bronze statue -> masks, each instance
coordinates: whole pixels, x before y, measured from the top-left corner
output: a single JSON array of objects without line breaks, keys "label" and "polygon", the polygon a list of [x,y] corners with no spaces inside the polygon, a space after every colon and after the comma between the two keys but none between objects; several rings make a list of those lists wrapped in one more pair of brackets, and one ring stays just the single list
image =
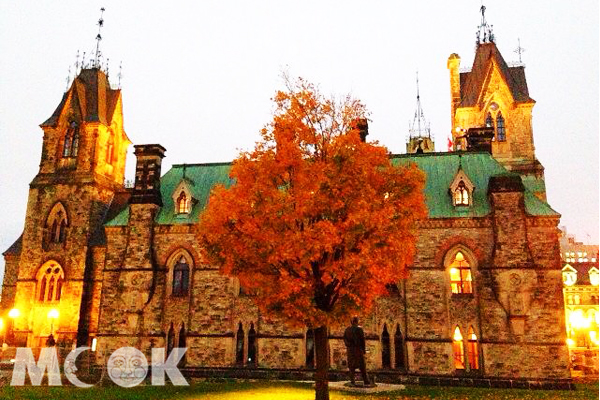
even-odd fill
[{"label": "bronze statue", "polygon": [[364,356],[366,350],[365,345],[365,337],[363,329],[359,325],[359,321],[358,317],[353,317],[351,323],[350,327],[346,328],[344,335],[344,341],[347,351],[347,359],[351,384],[355,386],[355,371],[357,367],[360,371],[363,378],[363,382],[365,386],[370,385],[370,381],[367,374]]}]

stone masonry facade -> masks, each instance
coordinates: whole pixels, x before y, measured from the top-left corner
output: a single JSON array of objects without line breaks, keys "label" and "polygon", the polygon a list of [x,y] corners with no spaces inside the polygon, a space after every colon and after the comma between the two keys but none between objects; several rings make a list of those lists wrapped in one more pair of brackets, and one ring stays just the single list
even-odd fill
[{"label": "stone masonry facade", "polygon": [[[214,184],[192,175],[228,167],[219,165],[176,166],[161,178],[161,161],[166,150],[159,145],[136,145],[136,181],[133,188],[123,187],[125,156],[129,142],[123,128],[120,91],[111,89],[103,70],[83,69],[51,118],[43,124],[44,134],[41,169],[31,184],[23,235],[4,253],[6,266],[1,307],[3,314],[16,307],[21,315],[14,319],[10,338],[15,345],[41,347],[52,333],[60,345],[96,345],[96,361],[102,364],[115,348],[134,345],[149,356],[153,347],[187,347],[185,367],[207,367],[306,370],[314,369],[314,340],[310,329],[290,329],[283,321],[263,317],[235,278],[226,277],[204,260],[193,231],[201,205],[198,187]],[[490,154],[436,153],[397,157],[400,162],[413,162],[427,170],[429,218],[418,225],[417,254],[406,279],[400,279],[361,321],[367,335],[367,364],[369,369],[396,371],[401,374],[562,380],[570,378],[563,306],[561,266],[558,236],[559,215],[546,204],[542,167],[534,156],[530,114],[533,106],[520,71],[509,72],[493,42],[479,46],[471,76],[458,76],[458,55],[449,57],[453,128],[481,127],[491,106],[497,119],[499,106],[506,120],[505,142],[497,135]],[[332,369],[343,370],[346,366],[342,326],[331,326],[329,338]],[[448,188],[454,176],[470,176],[469,204],[458,204]],[[50,309],[57,309],[61,315],[54,323],[46,317]],[[193,200],[188,205],[177,200],[179,191]]]}]

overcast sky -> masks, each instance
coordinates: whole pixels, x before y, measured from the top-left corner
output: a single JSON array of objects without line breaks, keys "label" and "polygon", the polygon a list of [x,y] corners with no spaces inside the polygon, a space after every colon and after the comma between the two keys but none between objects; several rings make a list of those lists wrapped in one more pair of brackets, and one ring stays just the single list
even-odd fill
[{"label": "overcast sky", "polygon": [[[22,233],[29,185],[39,167],[43,131],[37,126],[51,115],[65,91],[69,65],[73,71],[77,51],[90,53],[95,47],[99,9],[105,7],[101,49],[110,62],[110,80],[116,85],[119,62],[123,62],[122,90],[126,131],[134,144],[161,143],[167,150],[163,173],[173,164],[228,161],[236,157],[239,150],[252,148],[261,127],[269,121],[273,108],[270,98],[282,85],[282,70],[318,84],[323,92],[341,95],[349,93],[362,100],[371,112],[370,139],[379,141],[395,153],[404,152],[409,123],[416,108],[415,72],[419,72],[422,104],[439,151],[444,151],[450,130],[449,79],[445,61],[452,52],[461,55],[462,67],[470,68],[474,54],[475,32],[480,20],[480,0],[426,1],[280,1],[101,1],[0,1],[0,202],[0,247],[3,252]],[[537,158],[545,165],[548,201],[562,216],[561,222],[582,241],[598,243],[599,27],[598,1],[503,0],[486,2],[488,22],[493,25],[499,49],[508,63],[519,59],[514,51],[520,37],[530,95],[537,102],[533,110],[533,126]],[[133,179],[133,157],[129,156],[126,177]]]}]

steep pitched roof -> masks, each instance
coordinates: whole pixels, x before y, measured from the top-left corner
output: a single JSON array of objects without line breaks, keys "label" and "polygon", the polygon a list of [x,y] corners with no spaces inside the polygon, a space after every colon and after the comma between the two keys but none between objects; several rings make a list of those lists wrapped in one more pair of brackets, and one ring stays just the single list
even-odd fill
[{"label": "steep pitched roof", "polygon": [[[416,164],[426,175],[425,196],[430,218],[451,218],[484,217],[492,211],[487,194],[490,177],[510,173],[487,152],[473,153],[454,153],[434,153],[399,155],[392,155],[392,164],[399,165]],[[195,223],[207,203],[211,188],[218,183],[228,186],[233,183],[229,177],[230,163],[175,165],[161,179],[161,192],[163,206],[154,221],[159,224],[186,224]],[[454,207],[448,190],[459,168],[459,163],[475,187],[473,194],[473,205],[469,207]],[[195,183],[189,187],[192,195],[197,201],[189,214],[176,214],[173,199],[173,192],[184,178],[185,168],[185,178]],[[529,187],[528,183],[524,181],[525,191],[524,195],[526,213],[535,216],[559,216],[546,202],[537,198]],[[130,209],[126,207],[119,213],[107,222],[105,226],[122,226],[127,224]]]},{"label": "steep pitched roof", "polygon": [[516,102],[535,102],[529,96],[528,89],[523,66],[509,67],[494,43],[482,43],[478,45],[471,71],[460,74],[460,81],[461,107],[470,107],[475,106],[479,98],[480,93],[491,70],[492,62],[496,64],[513,97]]},{"label": "steep pitched roof", "polygon": [[120,90],[111,88],[107,77],[101,69],[94,68],[89,69],[83,69],[74,81],[69,89],[64,95],[59,105],[50,118],[39,126],[56,126],[65,106],[69,104],[75,118],[82,122],[100,122],[106,125],[110,125],[120,96]]},{"label": "steep pitched roof", "polygon": [[17,240],[4,252],[1,254],[5,256],[12,255],[19,255],[21,252],[23,234],[21,234]]}]

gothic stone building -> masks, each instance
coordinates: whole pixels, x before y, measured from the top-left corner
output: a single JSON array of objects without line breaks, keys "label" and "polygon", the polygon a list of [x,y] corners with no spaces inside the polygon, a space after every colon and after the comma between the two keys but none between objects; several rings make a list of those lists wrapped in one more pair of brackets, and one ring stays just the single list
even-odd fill
[{"label": "gothic stone building", "polygon": [[[137,162],[134,188],[124,188],[125,153],[130,142],[124,130],[120,90],[111,89],[105,73],[95,67],[81,70],[52,116],[40,126],[44,132],[39,172],[31,183],[23,235],[5,252],[6,272],[3,284],[2,310],[18,309],[9,337],[16,345],[42,346],[52,332],[60,344],[94,345],[99,362],[119,346],[134,346],[149,354],[151,347],[188,347],[185,364],[189,367],[236,367],[300,370],[314,367],[314,341],[311,329],[293,330],[279,321],[263,318],[237,283],[204,261],[193,231],[215,182],[229,184],[229,164],[175,165],[161,177],[161,161],[166,150],[158,144],[134,146]],[[429,217],[419,225],[418,250],[408,278],[399,281],[363,321],[367,336],[369,369],[396,370],[416,375],[465,375],[513,378],[570,378],[566,341],[558,235],[559,215],[546,203],[543,168],[535,157],[531,122],[534,100],[530,99],[523,67],[508,67],[494,43],[480,43],[470,72],[459,72],[460,57],[452,53],[449,61],[454,152],[392,155],[395,164],[415,163],[427,176],[425,191]],[[340,327],[330,331],[330,354],[333,368],[344,369],[345,356]],[[58,310],[58,319],[51,321],[46,317],[51,309]]]}]

